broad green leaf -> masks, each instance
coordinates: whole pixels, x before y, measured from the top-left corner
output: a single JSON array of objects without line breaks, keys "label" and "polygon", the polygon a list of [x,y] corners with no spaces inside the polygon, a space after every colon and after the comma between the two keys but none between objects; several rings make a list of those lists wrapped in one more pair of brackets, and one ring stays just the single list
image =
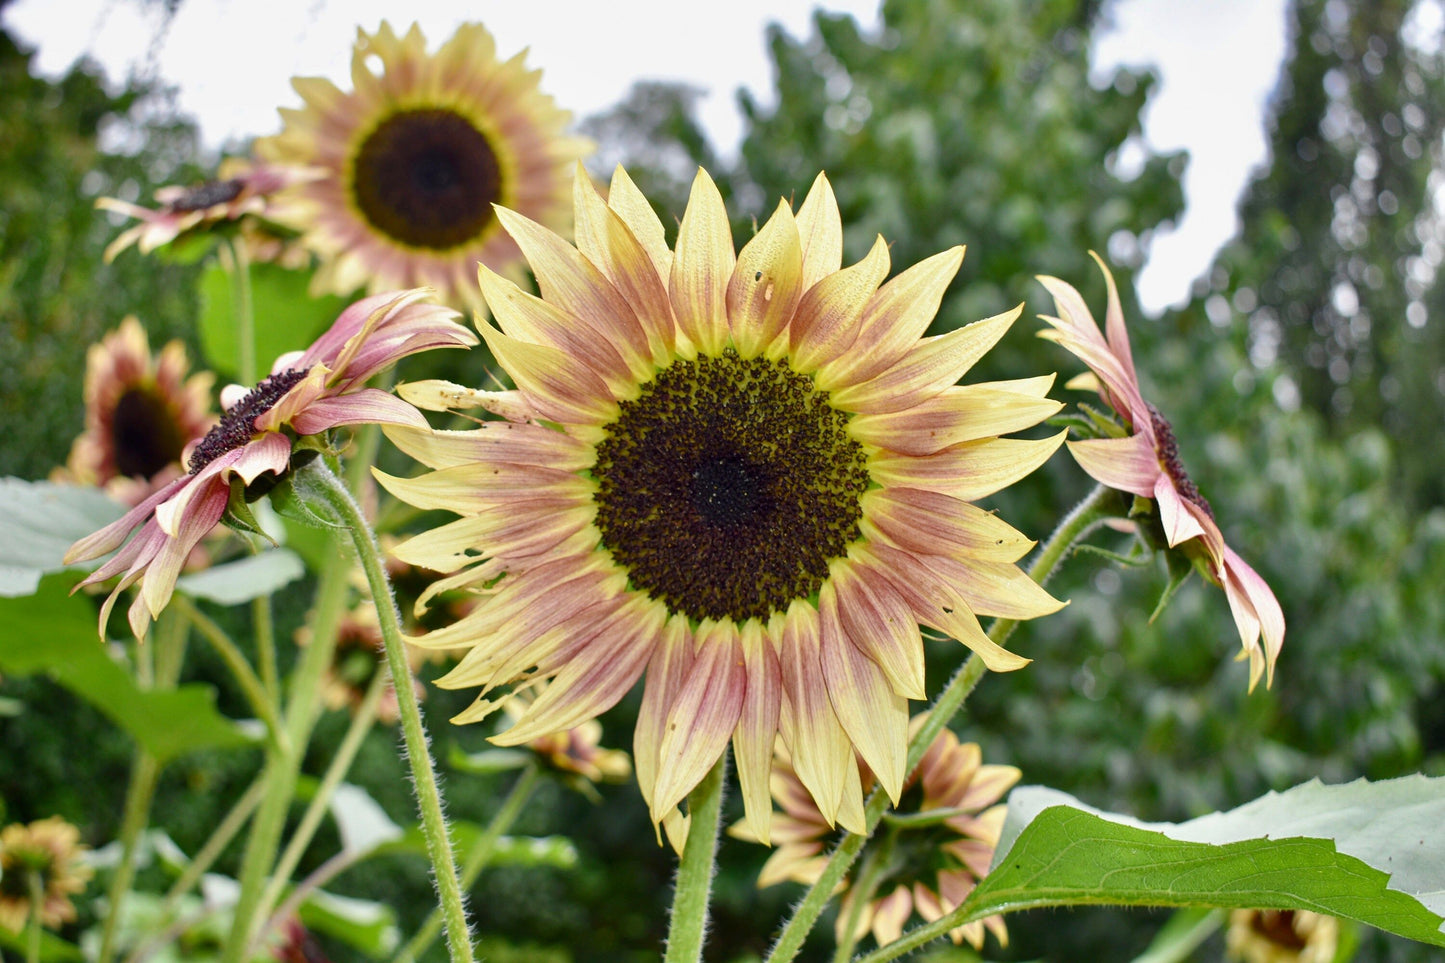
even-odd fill
[{"label": "broad green leaf", "polygon": [[[39,960],[43,963],[79,963],[86,959],[80,948],[55,935],[42,931],[40,942]],[[16,960],[24,959],[29,939],[29,933],[25,930],[13,932],[0,925],[0,947],[5,947],[12,951]],[[1,954],[5,960],[12,959],[10,955]]]},{"label": "broad green leaf", "polygon": [[94,488],[6,477],[0,479],[0,597],[31,595],[37,588],[42,575],[64,569],[63,556],[73,542],[118,519],[125,511],[125,507]]},{"label": "broad green leaf", "polygon": [[[308,292],[309,275],[264,263],[252,264],[250,271],[255,332],[256,379],[264,377],[277,357],[290,351],[305,349],[341,312],[348,302],[336,297],[312,297]],[[212,367],[234,377],[238,376],[240,355],[231,275],[214,260],[203,273],[200,284],[201,304],[199,334],[204,353]]]},{"label": "broad green leaf", "polygon": [[971,918],[1037,906],[1096,904],[1304,909],[1353,920],[1426,943],[1445,947],[1441,926],[1445,902],[1445,838],[1437,830],[1445,820],[1445,780],[1414,776],[1377,783],[1362,780],[1332,787],[1312,781],[1282,793],[1272,793],[1229,812],[1217,813],[1179,824],[1148,824],[1089,808],[1064,793],[1039,786],[1014,790],[993,868],[961,908]]},{"label": "broad green leaf", "polygon": [[403,835],[403,829],[394,823],[378,803],[363,788],[343,782],[335,788],[329,807],[340,833],[343,851],[354,854],[366,853],[385,843],[398,839]]},{"label": "broad green leaf", "polygon": [[177,588],[185,593],[225,605],[234,605],[270,594],[304,575],[305,569],[301,558],[295,553],[283,547],[215,566],[209,569],[181,577],[177,582]]},{"label": "broad green leaf", "polygon": [[[546,866],[565,869],[575,865],[579,856],[571,840],[562,836],[533,837],[519,836],[501,836],[496,841],[487,865],[534,866]],[[426,843],[419,826],[414,824],[407,828],[403,836],[375,847],[374,853],[408,853],[425,858],[427,854]],[[467,853],[482,839],[484,829],[475,823],[456,821],[451,824],[453,846],[461,862],[465,862]]]},{"label": "broad green leaf", "polygon": [[61,576],[46,577],[35,594],[22,598],[0,599],[0,674],[28,675],[40,672],[85,699],[114,721],[161,763],[196,749],[234,747],[255,741],[215,709],[215,692],[209,685],[189,684],[170,691],[146,691],[139,688],[130,674],[111,658],[97,635],[94,608],[83,596],[67,596],[69,578]]},{"label": "broad green leaf", "polygon": [[524,750],[508,749],[489,749],[469,754],[454,744],[448,758],[448,765],[459,772],[482,775],[515,770],[523,767],[535,758],[534,754]]},{"label": "broad green leaf", "polygon": [[318,890],[307,897],[299,909],[299,915],[303,924],[310,930],[340,939],[374,959],[388,958],[396,948],[400,940],[395,911],[389,906],[378,902],[340,896]]}]

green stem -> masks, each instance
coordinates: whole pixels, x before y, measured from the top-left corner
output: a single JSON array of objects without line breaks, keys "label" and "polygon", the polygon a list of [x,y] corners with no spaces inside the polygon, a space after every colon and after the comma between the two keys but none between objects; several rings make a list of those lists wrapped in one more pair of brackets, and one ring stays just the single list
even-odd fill
[{"label": "green stem", "polygon": [[225,243],[230,256],[233,307],[238,351],[238,378],[241,385],[250,386],[257,384],[257,370],[255,336],[254,309],[248,258],[242,245],[228,237]]},{"label": "green stem", "polygon": [[[109,906],[103,926],[101,944],[97,957],[98,963],[110,963],[114,956],[123,906],[135,877],[141,837],[149,819],[150,810],[161,768],[159,760],[144,749],[137,749],[125,800],[119,836],[123,850],[107,892]],[[153,671],[147,673],[155,690],[169,690],[175,687],[183,660],[187,629],[187,621],[176,613],[165,611],[157,622]]]},{"label": "green stem", "polygon": [[701,958],[707,922],[711,884],[716,867],[715,860],[718,838],[726,755],[724,754],[691,793],[688,800],[689,828],[680,863],[673,901],[664,963],[697,963]]},{"label": "green stem", "polygon": [[[540,779],[540,768],[532,763],[524,770],[501,807],[468,853],[462,872],[462,887],[464,891],[470,888],[490,860],[498,839],[509,831],[524,808]],[[434,909],[419,930],[396,957],[397,963],[411,963],[428,950],[441,931],[442,922],[440,910]]]},{"label": "green stem", "polygon": [[896,832],[889,830],[884,835],[879,845],[871,851],[864,861],[854,885],[849,889],[848,914],[841,927],[842,937],[835,948],[834,963],[845,963],[851,956],[859,936],[858,925],[865,907],[872,901],[892,857],[897,838]]},{"label": "green stem", "polygon": [[182,896],[186,894],[212,866],[259,805],[264,795],[265,787],[263,780],[257,777],[237,801],[166,893],[164,916],[169,916]]},{"label": "green stem", "polygon": [[40,872],[32,870],[27,875],[30,910],[27,926],[26,955],[26,963],[40,963],[42,919],[45,899],[45,885]]},{"label": "green stem", "polygon": [[373,679],[315,793],[272,873],[258,909],[258,916],[270,916],[292,874],[319,827],[337,787],[350,768],[364,738],[372,729],[379,703],[389,681],[385,673],[377,672]]},{"label": "green stem", "polygon": [[372,531],[350,493],[319,459],[295,474],[298,494],[304,489],[323,500],[350,534],[372,594],[400,712],[400,720],[426,842],[446,926],[449,954],[453,963],[471,962],[473,958],[468,926],[437,779],[406,654],[404,637],[391,588]]},{"label": "green stem", "polygon": [[294,749],[268,744],[265,764],[261,775],[266,791],[252,824],[244,852],[240,877],[240,890],[231,927],[223,947],[222,963],[242,963],[254,929],[264,885],[271,868],[293,797],[298,767]]},{"label": "green stem", "polygon": [[279,678],[277,664],[277,655],[270,595],[262,595],[252,600],[253,629],[258,655],[260,679],[267,697],[268,703],[275,704],[279,698]]},{"label": "green stem", "polygon": [[1176,924],[1186,922],[1189,914],[1197,914],[1196,918],[1184,929],[1171,933],[1167,940],[1160,940],[1165,935],[1162,930],[1152,946],[1134,959],[1131,963],[1184,963],[1192,958],[1193,952],[1226,922],[1229,914],[1226,909],[1218,908],[1201,911],[1196,908],[1178,910],[1164,930],[1172,930]]},{"label": "green stem", "polygon": [[[795,909],[765,963],[788,963],[793,960],[826,904],[877,825],[886,807],[886,795],[876,790],[865,805],[867,834],[845,833],[830,856],[823,872]],[[1041,548],[1028,573],[1035,581],[1044,584],[1076,543],[1114,513],[1108,509],[1114,493],[1103,486],[1098,486],[1065,517]],[[937,698],[923,723],[910,741],[905,772],[912,772],[938,734],[953,718],[986,670],[981,659],[972,653]],[[997,619],[988,630],[989,638],[1002,646],[1018,625],[1014,619]]]},{"label": "green stem", "polygon": [[172,599],[171,605],[184,615],[223,660],[240,687],[252,709],[265,725],[271,741],[280,743],[287,738],[281,723],[274,699],[239,649],[221,627],[203,613],[188,597],[176,593]]}]

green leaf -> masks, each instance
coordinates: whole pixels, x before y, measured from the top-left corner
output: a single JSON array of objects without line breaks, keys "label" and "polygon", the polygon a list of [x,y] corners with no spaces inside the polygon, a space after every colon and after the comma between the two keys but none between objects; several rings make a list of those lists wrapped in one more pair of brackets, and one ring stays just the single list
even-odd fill
[{"label": "green leaf", "polygon": [[[543,866],[565,869],[576,865],[578,855],[575,846],[569,838],[562,836],[531,837],[527,836],[501,836],[496,841],[488,862],[489,866],[507,865],[524,867]],[[390,854],[405,853],[427,858],[426,842],[419,826],[413,824],[398,838],[381,844],[373,850],[373,854]],[[455,820],[450,827],[454,849],[462,861],[484,834],[483,828],[475,823]]]},{"label": "green leaf", "polygon": [[63,556],[73,542],[120,518],[126,508],[99,490],[87,487],[0,477],[0,598],[32,594],[37,588],[42,574],[64,570]]},{"label": "green leaf", "polygon": [[203,571],[184,576],[177,580],[177,588],[185,593],[225,605],[234,605],[270,594],[304,575],[305,569],[300,556],[288,549],[278,548],[212,567]]},{"label": "green leaf", "polygon": [[83,596],[68,597],[68,578],[60,576],[45,577],[36,593],[24,598],[0,599],[0,673],[22,676],[41,672],[90,703],[114,721],[162,764],[186,752],[207,748],[227,748],[254,743],[234,722],[217,712],[213,688],[191,683],[170,691],[146,691],[139,688],[130,674],[108,655],[107,648],[97,636],[94,608]]},{"label": "green leaf", "polygon": [[992,869],[959,910],[971,918],[1038,906],[1098,904],[1304,909],[1353,920],[1429,944],[1445,946],[1441,913],[1445,908],[1445,837],[1437,831],[1445,818],[1445,779],[1416,776],[1375,783],[1362,780],[1332,787],[1313,781],[1281,793],[1271,793],[1236,809],[1177,824],[1148,824],[1091,809],[1064,793],[1039,786],[1014,790]]},{"label": "green leaf", "polygon": [[343,783],[336,787],[329,805],[330,810],[340,833],[343,851],[352,854],[368,853],[379,846],[402,837],[404,830],[391,820],[382,807],[362,788],[351,784]]},{"label": "green leaf", "polygon": [[310,930],[337,938],[375,959],[387,958],[394,952],[400,939],[395,910],[379,902],[339,896],[317,889],[304,901],[298,913],[304,925]]},{"label": "green leaf", "polygon": [[536,757],[526,750],[508,749],[489,749],[470,754],[453,744],[448,760],[448,766],[459,772],[484,775],[515,770],[524,767]]},{"label": "green leaf", "polygon": [[[263,376],[277,357],[290,351],[305,349],[341,312],[348,302],[340,298],[330,296],[315,298],[308,293],[309,274],[288,270],[268,263],[257,263],[250,267],[255,330],[257,377]],[[211,262],[202,275],[200,285],[201,307],[198,327],[202,348],[212,367],[235,377],[239,370],[239,347],[231,276],[219,263]]]},{"label": "green leaf", "polygon": [[[44,963],[70,963],[70,961],[85,961],[85,956],[78,947],[52,934],[42,931],[40,942],[39,959]],[[29,934],[24,930],[13,932],[0,925],[0,946],[14,951],[14,959],[23,959],[28,946]],[[5,955],[7,960],[12,957]]]}]

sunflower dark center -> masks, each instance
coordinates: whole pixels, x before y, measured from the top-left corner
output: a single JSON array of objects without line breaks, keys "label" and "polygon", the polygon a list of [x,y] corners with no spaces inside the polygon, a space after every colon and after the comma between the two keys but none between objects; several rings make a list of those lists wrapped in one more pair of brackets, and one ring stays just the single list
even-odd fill
[{"label": "sunflower dark center", "polygon": [[1157,409],[1150,403],[1149,408],[1152,427],[1155,435],[1157,456],[1180,496],[1201,509],[1212,519],[1212,509],[1184,468],[1178,449],[1177,441],[1170,425]]},{"label": "sunflower dark center", "polygon": [[447,109],[419,109],[398,113],[383,121],[363,142],[354,163],[352,186],[354,198],[362,213],[379,231],[407,246],[443,250],[475,240],[493,220],[492,204],[501,199],[502,182],[499,161],[485,136],[467,118]]},{"label": "sunflower dark center", "polygon": [[169,205],[170,211],[179,213],[202,211],[219,204],[229,203],[239,197],[244,185],[240,179],[227,179],[229,180],[210,181],[192,188]]},{"label": "sunflower dark center", "polygon": [[860,497],[871,484],[864,451],[846,432],[847,416],[828,404],[827,395],[783,364],[759,358],[743,360],[730,349],[721,356],[676,362],[643,387],[640,398],[621,403],[621,413],[597,448],[595,503],[603,544],[628,571],[633,586],[691,618],[744,620],[786,610],[792,600],[814,596],[828,575],[828,562],[845,554],[848,544],[859,537]]},{"label": "sunflower dark center", "polygon": [[251,441],[255,433],[254,420],[271,409],[292,388],[302,380],[310,368],[287,369],[267,377],[229,409],[218,424],[210,430],[192,452],[188,466],[191,474],[196,474],[222,454],[239,448]]},{"label": "sunflower dark center", "polygon": [[185,441],[175,415],[155,392],[138,387],[127,390],[117,401],[111,416],[110,432],[116,472],[120,475],[145,479],[152,478],[167,466],[180,460]]}]

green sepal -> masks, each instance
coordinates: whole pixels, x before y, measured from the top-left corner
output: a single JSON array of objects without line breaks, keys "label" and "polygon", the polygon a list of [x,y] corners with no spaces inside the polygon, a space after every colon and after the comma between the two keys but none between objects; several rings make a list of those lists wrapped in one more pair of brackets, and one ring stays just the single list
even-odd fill
[{"label": "green sepal", "polygon": [[324,496],[311,494],[312,484],[309,480],[310,464],[322,455],[322,450],[308,445],[294,450],[292,458],[292,469],[270,491],[271,503],[279,515],[310,527],[331,530],[344,528],[340,520],[330,509]]},{"label": "green sepal", "polygon": [[221,521],[233,530],[247,534],[260,536],[274,547],[278,545],[275,539],[266,532],[251,510],[250,504],[255,498],[249,498],[247,486],[239,477],[233,474],[229,479],[230,491],[227,504]]},{"label": "green sepal", "polygon": [[1164,610],[1179,588],[1189,577],[1193,570],[1193,565],[1183,553],[1178,551],[1164,552],[1169,580],[1149,618],[1149,622],[1153,623]]}]

